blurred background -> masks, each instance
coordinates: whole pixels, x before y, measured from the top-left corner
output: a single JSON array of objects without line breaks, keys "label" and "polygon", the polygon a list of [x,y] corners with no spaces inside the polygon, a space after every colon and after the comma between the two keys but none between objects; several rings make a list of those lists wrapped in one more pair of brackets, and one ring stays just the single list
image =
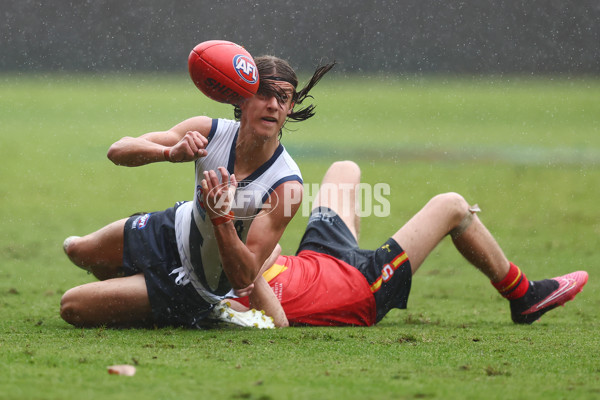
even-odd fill
[{"label": "blurred background", "polygon": [[155,0],[98,0],[76,1],[0,0],[0,71],[185,71],[187,56],[195,44],[210,39],[230,40],[243,45],[255,56],[270,53],[286,59],[298,70],[312,70],[321,61],[338,60],[338,71],[359,72],[474,74],[598,74],[600,70],[600,2],[596,0],[561,1],[557,0],[478,0],[456,1],[426,0],[334,0],[305,2],[273,0],[181,0],[176,2]]},{"label": "blurred background", "polygon": [[[0,0],[0,333],[0,398],[110,399],[219,397],[224,398],[283,398],[306,392],[305,398],[333,398],[322,393],[355,398],[501,398],[509,387],[519,387],[521,398],[597,398],[600,392],[598,374],[600,287],[598,259],[600,240],[600,0],[329,0],[325,1],[243,0]],[[84,331],[70,328],[58,315],[60,298],[67,289],[95,279],[69,263],[61,248],[65,237],[85,234],[134,212],[161,210],[194,196],[193,164],[156,163],[140,168],[117,167],[105,157],[109,146],[120,138],[168,128],[193,115],[232,118],[233,108],[202,96],[187,75],[187,57],[197,43],[212,39],[230,40],[246,47],[252,55],[272,54],[291,61],[303,84],[318,64],[335,60],[339,63],[313,91],[316,117],[284,130],[283,143],[300,166],[305,184],[318,183],[332,160],[353,159],[361,166],[363,183],[390,183],[390,218],[367,217],[361,220],[361,247],[375,248],[437,193],[456,191],[483,208],[482,217],[506,253],[535,280],[579,269],[589,270],[591,282],[577,300],[530,330],[509,326],[508,309],[477,270],[468,267],[449,240],[437,247],[413,283],[409,315],[398,312],[373,331],[334,333],[302,330],[283,340],[232,334],[217,353],[217,334],[177,331]],[[294,254],[305,227],[310,207],[302,208],[282,236],[283,253]],[[136,381],[108,380],[107,365],[142,361]],[[364,365],[371,357],[383,358],[385,369]],[[305,202],[315,195],[305,188]],[[199,383],[195,371],[207,372]],[[170,385],[156,385],[156,375]],[[372,381],[382,382],[374,393]]]}]

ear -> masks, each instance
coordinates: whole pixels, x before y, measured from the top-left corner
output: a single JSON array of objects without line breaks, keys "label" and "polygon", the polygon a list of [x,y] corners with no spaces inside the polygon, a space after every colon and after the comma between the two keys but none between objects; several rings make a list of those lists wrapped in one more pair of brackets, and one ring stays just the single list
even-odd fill
[{"label": "ear", "polygon": [[287,113],[287,115],[290,115],[293,111],[293,109],[295,104],[296,103],[292,102],[289,109]]}]

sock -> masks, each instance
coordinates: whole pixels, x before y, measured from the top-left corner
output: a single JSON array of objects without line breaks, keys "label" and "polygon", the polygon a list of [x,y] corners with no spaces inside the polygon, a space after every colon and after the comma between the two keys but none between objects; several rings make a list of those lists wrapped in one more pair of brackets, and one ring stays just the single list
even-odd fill
[{"label": "sock", "polygon": [[509,271],[505,278],[499,282],[491,282],[492,284],[502,296],[509,300],[513,300],[522,297],[527,291],[529,287],[529,282],[526,277],[519,268],[511,262],[510,265]]}]

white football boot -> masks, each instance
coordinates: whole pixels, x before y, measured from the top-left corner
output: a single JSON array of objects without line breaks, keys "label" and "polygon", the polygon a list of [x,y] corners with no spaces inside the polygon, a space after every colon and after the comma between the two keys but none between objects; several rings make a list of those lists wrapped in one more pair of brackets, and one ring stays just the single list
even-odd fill
[{"label": "white football boot", "polygon": [[210,317],[212,319],[244,327],[252,327],[260,329],[274,329],[275,327],[272,317],[266,315],[264,311],[260,311],[253,309],[243,312],[234,310],[228,302],[221,302],[215,306],[211,312]]}]

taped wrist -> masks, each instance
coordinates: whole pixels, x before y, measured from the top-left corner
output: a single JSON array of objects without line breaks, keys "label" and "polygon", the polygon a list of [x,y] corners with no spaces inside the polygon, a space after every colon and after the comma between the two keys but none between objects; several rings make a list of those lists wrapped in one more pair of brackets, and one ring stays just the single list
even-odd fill
[{"label": "taped wrist", "polygon": [[218,217],[211,219],[213,226],[217,226],[225,223],[234,219],[234,214],[231,210],[228,214],[222,215]]}]

